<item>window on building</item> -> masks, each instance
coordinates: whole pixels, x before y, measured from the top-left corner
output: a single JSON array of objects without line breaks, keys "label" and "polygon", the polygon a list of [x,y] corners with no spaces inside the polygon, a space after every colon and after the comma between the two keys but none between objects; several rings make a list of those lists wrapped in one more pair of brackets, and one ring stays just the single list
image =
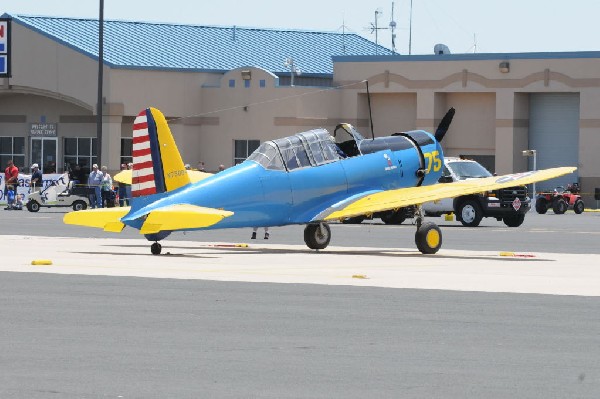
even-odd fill
[{"label": "window on building", "polygon": [[74,169],[75,165],[79,164],[82,170],[86,173],[90,172],[92,164],[97,163],[97,138],[64,138],[64,160],[65,170]]},{"label": "window on building", "polygon": [[229,82],[229,86],[230,88],[234,88],[235,86],[235,81],[234,79],[230,79]]},{"label": "window on building", "polygon": [[234,165],[241,163],[253,152],[258,148],[260,144],[260,140],[234,140]]},{"label": "window on building", "polygon": [[251,86],[250,82],[252,81],[248,80],[244,80],[245,89],[246,88],[250,88]]},{"label": "window on building", "polygon": [[131,138],[121,138],[121,142],[120,163],[123,164],[127,164],[133,162],[132,153],[132,147],[133,139]]},{"label": "window on building", "polygon": [[266,86],[266,81],[265,79],[261,79],[259,82],[260,89],[261,88],[265,88]]},{"label": "window on building", "polygon": [[3,171],[6,165],[9,160],[13,160],[15,165],[21,170],[25,169],[30,165],[25,165],[25,137],[16,137],[4,136],[0,138],[0,163]]}]

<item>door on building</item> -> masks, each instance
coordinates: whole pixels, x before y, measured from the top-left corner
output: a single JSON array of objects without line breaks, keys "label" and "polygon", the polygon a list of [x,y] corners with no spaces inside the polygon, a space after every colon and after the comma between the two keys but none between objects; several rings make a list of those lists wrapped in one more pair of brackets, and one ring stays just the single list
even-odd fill
[{"label": "door on building", "polygon": [[31,160],[30,165],[36,163],[39,165],[41,172],[45,174],[50,173],[57,173],[57,138],[39,138],[35,137],[31,139]]},{"label": "door on building", "polygon": [[[537,169],[543,169],[561,166],[579,166],[579,113],[580,99],[578,93],[536,93],[530,95],[529,149],[537,151]],[[538,183],[535,191],[550,190],[557,186],[566,186],[571,183],[578,181],[578,174],[576,173]],[[533,159],[529,156],[529,167],[532,171]]]}]

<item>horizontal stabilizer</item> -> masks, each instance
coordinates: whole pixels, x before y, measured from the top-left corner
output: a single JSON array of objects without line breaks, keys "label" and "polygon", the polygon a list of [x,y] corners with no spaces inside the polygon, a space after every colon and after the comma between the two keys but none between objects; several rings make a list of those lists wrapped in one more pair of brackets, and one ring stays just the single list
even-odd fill
[{"label": "horizontal stabilizer", "polygon": [[117,208],[103,208],[69,212],[64,216],[63,220],[65,224],[84,226],[90,227],[101,228],[109,232],[121,232],[125,225],[119,220],[130,212],[130,207],[119,207]]},{"label": "horizontal stabilizer", "polygon": [[153,234],[162,231],[169,231],[185,229],[194,229],[207,227],[216,224],[226,217],[232,216],[233,212],[213,208],[209,208],[186,204],[177,204],[168,206],[151,211],[147,216],[145,221],[140,231],[141,234]]},{"label": "horizontal stabilizer", "polygon": [[426,202],[472,194],[493,190],[529,184],[554,178],[574,172],[578,168],[572,167],[560,167],[556,168],[477,179],[464,180],[451,183],[442,183],[426,186],[413,187],[384,191],[372,194],[366,194],[361,198],[349,203],[345,203],[337,209],[333,207],[329,209],[330,213],[323,219],[333,220],[405,207],[412,205],[419,205]]}]

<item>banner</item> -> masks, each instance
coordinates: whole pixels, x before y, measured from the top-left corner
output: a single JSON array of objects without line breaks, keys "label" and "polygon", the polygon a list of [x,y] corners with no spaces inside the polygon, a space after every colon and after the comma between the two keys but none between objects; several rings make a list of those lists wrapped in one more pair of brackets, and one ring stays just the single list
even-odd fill
[{"label": "banner", "polygon": [[[62,174],[43,174],[42,187],[42,191],[46,190],[44,193],[44,198],[46,203],[51,203],[56,201],[56,196],[67,188],[69,182],[68,173]],[[18,180],[17,195],[23,195],[23,203],[26,203],[30,189],[31,175],[19,173]],[[0,204],[6,204],[6,198],[4,197],[5,179],[4,173],[0,173]],[[52,186],[52,188],[47,190],[46,189]]]}]

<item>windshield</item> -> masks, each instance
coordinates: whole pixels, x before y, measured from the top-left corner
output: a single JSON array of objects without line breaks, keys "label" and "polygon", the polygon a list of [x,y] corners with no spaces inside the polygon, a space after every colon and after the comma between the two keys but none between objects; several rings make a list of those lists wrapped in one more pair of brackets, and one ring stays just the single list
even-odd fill
[{"label": "windshield", "polygon": [[461,161],[457,161],[448,163],[448,167],[456,176],[460,180],[471,178],[483,178],[492,176],[492,174],[480,164],[476,162]]}]

